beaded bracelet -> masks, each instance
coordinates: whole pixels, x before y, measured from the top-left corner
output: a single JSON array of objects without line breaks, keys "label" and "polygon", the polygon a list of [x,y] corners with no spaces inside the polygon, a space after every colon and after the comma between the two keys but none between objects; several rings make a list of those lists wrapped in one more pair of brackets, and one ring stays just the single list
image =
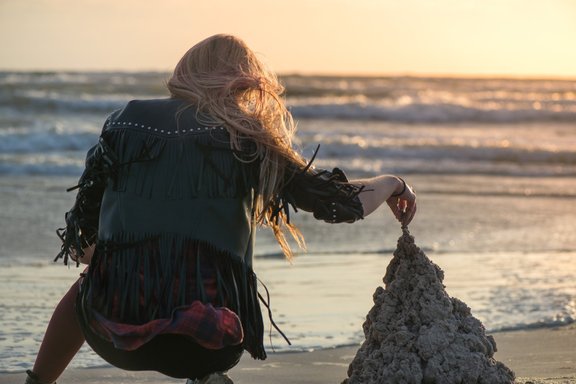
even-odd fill
[{"label": "beaded bracelet", "polygon": [[402,178],[398,177],[397,178],[403,183],[403,187],[401,191],[402,192],[392,194],[391,197],[397,197],[401,196],[405,192],[407,188],[407,184],[406,183]]}]

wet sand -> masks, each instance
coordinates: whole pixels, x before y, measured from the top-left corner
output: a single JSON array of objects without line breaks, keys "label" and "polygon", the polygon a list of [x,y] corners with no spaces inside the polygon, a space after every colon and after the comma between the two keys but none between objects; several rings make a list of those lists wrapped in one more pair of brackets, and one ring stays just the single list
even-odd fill
[{"label": "wet sand", "polygon": [[[517,383],[528,384],[576,384],[576,323],[565,327],[494,333],[498,348],[495,358],[508,366],[516,373]],[[236,384],[261,383],[287,384],[300,383],[321,384],[328,383],[340,384],[346,377],[346,370],[358,347],[343,347],[311,352],[285,353],[271,353],[266,361],[256,361],[245,355],[240,364],[229,374]],[[59,384],[74,383],[98,384],[103,383],[183,383],[184,380],[170,379],[158,374],[147,372],[128,372],[113,368],[91,368],[87,369],[68,369],[58,382]],[[24,373],[0,374],[0,384],[24,383]]]}]

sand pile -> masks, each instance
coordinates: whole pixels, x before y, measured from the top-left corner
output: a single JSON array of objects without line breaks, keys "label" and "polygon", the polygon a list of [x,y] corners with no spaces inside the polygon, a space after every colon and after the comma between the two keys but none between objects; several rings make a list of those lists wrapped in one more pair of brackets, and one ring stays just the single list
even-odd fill
[{"label": "sand pile", "polygon": [[347,384],[433,383],[438,384],[500,384],[514,382],[514,373],[503,364],[494,360],[493,356],[497,346],[492,336],[486,336],[483,324],[471,315],[470,308],[462,301],[449,297],[443,284],[443,271],[429,259],[414,243],[414,239],[405,228],[383,280],[387,289],[378,287],[373,297],[375,305],[368,314],[363,329],[366,338],[349,367]]}]

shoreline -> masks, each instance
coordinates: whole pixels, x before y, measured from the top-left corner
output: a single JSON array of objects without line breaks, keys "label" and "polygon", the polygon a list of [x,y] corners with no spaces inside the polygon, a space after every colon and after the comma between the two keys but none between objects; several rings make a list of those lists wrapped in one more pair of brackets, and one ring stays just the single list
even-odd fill
[{"label": "shoreline", "polygon": [[[576,324],[571,324],[566,326],[526,330],[506,331],[492,333],[496,341],[498,349],[494,357],[516,372],[516,384],[576,384]],[[347,369],[359,346],[346,346],[307,352],[286,352],[270,353],[266,361],[255,361],[245,354],[237,367],[230,371],[229,375],[236,384],[261,383],[274,382],[280,384],[308,383],[313,384],[333,383],[340,384],[346,377]],[[111,367],[103,368],[73,368],[66,371],[58,382],[63,384],[79,382],[96,384],[107,383],[184,383],[184,379],[172,379],[153,372],[130,372]],[[0,373],[0,384],[4,384],[24,382],[26,376],[22,373]]]}]

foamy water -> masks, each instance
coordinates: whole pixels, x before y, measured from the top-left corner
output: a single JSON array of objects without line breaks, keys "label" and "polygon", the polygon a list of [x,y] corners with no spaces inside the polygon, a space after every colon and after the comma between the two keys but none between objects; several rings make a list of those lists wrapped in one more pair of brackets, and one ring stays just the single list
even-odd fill
[{"label": "foamy water", "polygon": [[[286,76],[281,79],[287,88],[287,102],[296,119],[301,121],[301,143],[303,148],[322,144],[322,158],[344,159],[355,171],[379,172],[385,169],[397,169],[402,172],[476,173],[538,175],[558,174],[574,176],[576,162],[574,124],[576,120],[576,81],[564,80],[456,79],[393,77],[370,78],[348,77],[318,77]],[[163,85],[168,73],[0,73],[0,174],[48,174],[77,175],[81,170],[84,153],[96,139],[106,115],[133,98],[166,97],[167,93]]]},{"label": "foamy water", "polygon": [[[308,158],[320,143],[317,167],[342,167],[352,178],[384,173],[399,173],[415,186],[419,197],[419,210],[411,229],[417,243],[445,272],[448,293],[465,301],[489,330],[520,329],[571,323],[576,319],[576,171],[575,81],[485,79],[345,78],[292,76],[284,79],[288,87],[288,101],[299,123],[299,146]],[[63,224],[63,213],[73,204],[74,194],[64,192],[81,173],[85,152],[96,140],[105,116],[131,98],[163,97],[162,81],[167,74],[149,73],[0,73],[0,202],[3,217],[0,246],[0,371],[22,370],[31,366],[52,309],[80,271],[50,263],[59,246],[54,230]],[[294,215],[308,241],[308,254],[299,256],[291,266],[281,258],[279,250],[268,231],[258,231],[256,271],[270,289],[275,319],[294,344],[289,348],[273,333],[272,339],[275,350],[307,350],[361,342],[361,322],[371,306],[371,296],[384,274],[400,231],[385,207],[357,224],[327,225],[305,215]],[[97,366],[105,363],[85,347],[74,361],[73,366]]]}]

